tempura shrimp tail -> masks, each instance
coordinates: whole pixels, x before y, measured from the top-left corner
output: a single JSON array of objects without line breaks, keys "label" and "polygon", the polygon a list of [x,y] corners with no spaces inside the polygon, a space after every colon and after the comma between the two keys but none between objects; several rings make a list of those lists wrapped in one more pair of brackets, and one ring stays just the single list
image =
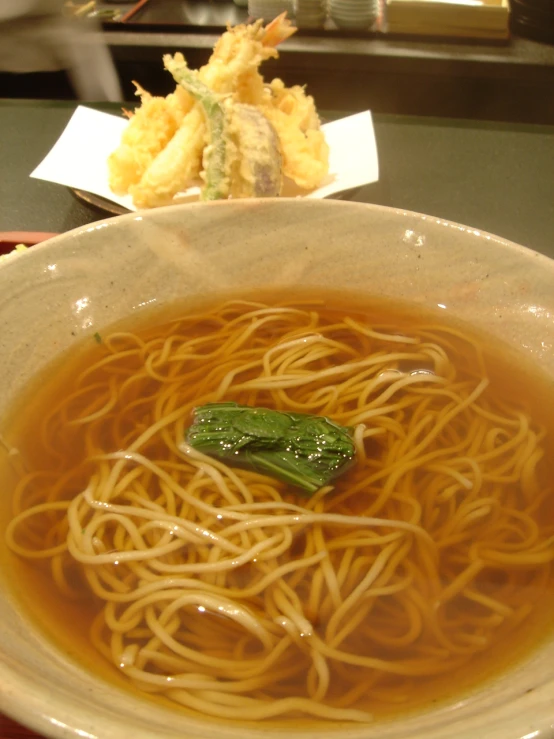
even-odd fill
[{"label": "tempura shrimp tail", "polygon": [[287,17],[287,13],[285,11],[268,24],[264,29],[263,42],[264,46],[274,47],[286,40],[296,33],[296,29]]},{"label": "tempura shrimp tail", "polygon": [[199,70],[199,76],[202,82],[216,92],[226,94],[238,94],[238,102],[259,103],[263,89],[263,79],[258,72],[259,65],[270,58],[278,58],[279,54],[275,47],[296,31],[286,18],[286,14],[282,14],[266,27],[263,26],[263,21],[259,20],[249,25],[240,25],[228,29],[219,39],[207,64]]}]

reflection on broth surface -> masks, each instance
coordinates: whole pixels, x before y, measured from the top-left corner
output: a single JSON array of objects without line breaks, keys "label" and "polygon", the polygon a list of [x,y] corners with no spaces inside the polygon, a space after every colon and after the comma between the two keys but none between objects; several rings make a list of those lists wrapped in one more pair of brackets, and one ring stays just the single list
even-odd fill
[{"label": "reflection on broth surface", "polygon": [[[102,331],[39,378],[16,405],[3,434],[19,472],[6,540],[15,556],[24,601],[40,595],[43,627],[67,650],[87,661],[96,653],[99,671],[122,677],[138,689],[216,718],[243,720],[315,719],[363,722],[454,697],[517,660],[538,643],[552,617],[552,560],[554,556],[552,509],[551,400],[544,380],[513,364],[512,356],[439,317],[377,301],[296,293],[264,294],[192,307],[183,304]],[[355,465],[310,497],[280,481],[207,457],[184,442],[195,407],[215,400],[324,416],[352,429],[356,450]]]}]

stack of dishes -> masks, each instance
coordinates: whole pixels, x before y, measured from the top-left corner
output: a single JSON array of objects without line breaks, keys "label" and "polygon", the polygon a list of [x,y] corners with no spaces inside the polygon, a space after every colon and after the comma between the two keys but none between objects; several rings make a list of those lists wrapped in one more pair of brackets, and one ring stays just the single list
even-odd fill
[{"label": "stack of dishes", "polygon": [[296,21],[296,25],[300,28],[320,28],[324,25],[326,18],[326,9],[324,0],[294,0],[294,12]]},{"label": "stack of dishes", "polygon": [[262,19],[266,22],[269,22],[282,13],[285,12],[292,15],[292,0],[248,0],[248,10],[249,16],[253,19]]},{"label": "stack of dishes", "polygon": [[511,23],[512,29],[517,35],[549,43],[554,43],[554,0],[511,0],[511,10],[512,16]]},{"label": "stack of dishes", "polygon": [[347,30],[366,30],[370,28],[378,18],[378,0],[329,0],[329,15],[334,22],[339,28]]}]

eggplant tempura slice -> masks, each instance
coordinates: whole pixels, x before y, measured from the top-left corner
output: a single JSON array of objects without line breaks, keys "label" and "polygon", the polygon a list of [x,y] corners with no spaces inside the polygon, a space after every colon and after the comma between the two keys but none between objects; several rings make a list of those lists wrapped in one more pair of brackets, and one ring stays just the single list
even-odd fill
[{"label": "eggplant tempura slice", "polygon": [[237,158],[232,169],[231,186],[231,196],[240,198],[249,197],[274,197],[280,195],[282,183],[282,158],[279,138],[272,124],[255,106],[243,104],[234,104],[229,107],[230,115],[230,133],[235,143],[237,151]]}]

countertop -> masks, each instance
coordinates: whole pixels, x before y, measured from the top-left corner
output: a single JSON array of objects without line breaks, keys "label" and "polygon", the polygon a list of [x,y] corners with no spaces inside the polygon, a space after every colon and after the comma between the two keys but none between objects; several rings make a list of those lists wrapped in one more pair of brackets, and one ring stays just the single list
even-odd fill
[{"label": "countertop", "polygon": [[[353,197],[358,200],[426,213],[442,219],[448,219],[497,234],[554,257],[554,126],[522,125],[406,116],[375,114],[374,121],[380,164],[380,184],[360,189]],[[49,150],[70,118],[76,104],[70,102],[0,101],[0,170],[3,174],[0,190],[0,231],[42,231],[61,232],[105,217],[104,213],[78,201],[68,189],[58,185],[29,179],[29,174]],[[119,106],[102,105],[102,109],[117,112]],[[333,118],[340,114],[322,111],[325,118]]]}]

